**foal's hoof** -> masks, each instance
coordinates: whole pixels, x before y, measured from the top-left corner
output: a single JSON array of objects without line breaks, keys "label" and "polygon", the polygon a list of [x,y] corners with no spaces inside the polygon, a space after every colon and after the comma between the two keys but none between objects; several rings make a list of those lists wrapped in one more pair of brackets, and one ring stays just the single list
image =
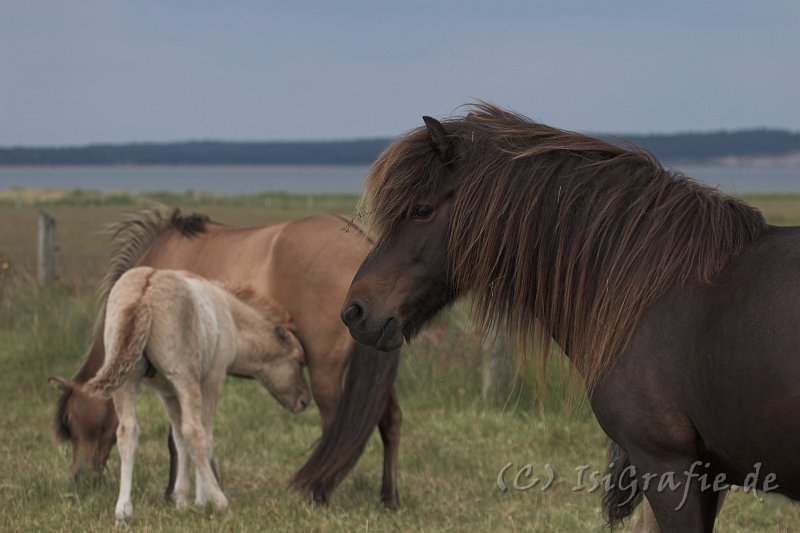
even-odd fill
[{"label": "foal's hoof", "polygon": [[227,508],[228,506],[228,502],[227,498],[223,495],[222,494],[219,498],[215,498],[212,502],[213,507],[217,510],[221,510]]},{"label": "foal's hoof", "polygon": [[120,506],[118,506],[115,513],[116,520],[115,521],[115,527],[119,528],[123,527],[127,527],[130,523],[132,518],[132,505],[130,502]]},{"label": "foal's hoof", "polygon": [[216,511],[222,510],[228,507],[228,500],[224,494],[220,493],[220,494],[208,498],[202,497],[204,498],[198,497],[195,501],[196,506],[204,506],[209,503]]},{"label": "foal's hoof", "polygon": [[191,496],[187,494],[179,493],[173,493],[171,496],[171,500],[173,504],[174,504],[176,508],[180,509],[188,507],[191,502]]}]

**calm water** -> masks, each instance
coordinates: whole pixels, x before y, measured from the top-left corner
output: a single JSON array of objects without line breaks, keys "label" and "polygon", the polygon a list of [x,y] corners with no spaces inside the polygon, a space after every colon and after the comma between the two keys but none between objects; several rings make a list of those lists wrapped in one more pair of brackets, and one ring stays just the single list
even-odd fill
[{"label": "calm water", "polygon": [[294,193],[359,193],[369,166],[297,166],[260,165],[256,166],[82,166],[0,167],[0,190],[15,187],[35,188],[99,190],[103,191],[122,190],[135,192],[152,191],[171,191],[180,192],[188,190],[228,194],[244,194],[280,191]]},{"label": "calm water", "polygon": [[[0,167],[0,190],[15,187],[65,189],[148,191],[184,191],[189,190],[231,194],[242,194],[271,191],[283,191],[293,193],[359,193],[369,166],[287,166],[265,165],[261,166],[84,166],[46,167]],[[677,166],[686,174],[733,193],[760,192],[800,192],[800,168],[695,166]]]}]

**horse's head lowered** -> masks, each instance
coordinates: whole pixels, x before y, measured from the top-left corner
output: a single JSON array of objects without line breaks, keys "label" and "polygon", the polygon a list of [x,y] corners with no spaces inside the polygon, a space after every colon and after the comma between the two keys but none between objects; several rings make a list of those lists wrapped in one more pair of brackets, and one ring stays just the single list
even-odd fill
[{"label": "horse's head lowered", "polygon": [[[414,197],[410,199],[407,192],[403,193],[404,202],[397,204],[391,221],[378,228],[382,235],[380,240],[365,260],[355,276],[341,315],[356,340],[385,351],[399,349],[404,339],[409,340],[427,321],[456,298],[458,292],[449,274],[447,247],[450,224],[450,207],[455,185],[448,175],[453,171],[452,148],[442,124],[429,117],[424,117],[427,129],[416,131],[412,139],[417,149],[414,154],[421,158],[422,170],[429,174],[420,187],[414,187]],[[384,158],[384,169],[378,163],[374,172],[394,172],[397,168],[388,168],[402,162]],[[399,178],[390,189],[410,185]],[[393,193],[384,188],[381,193],[388,196]],[[417,176],[405,176],[409,181]],[[414,170],[420,169],[409,161]]]},{"label": "horse's head lowered", "polygon": [[296,334],[287,311],[277,303],[264,297],[248,287],[228,287],[231,299],[229,303],[237,323],[238,335],[241,339],[233,365],[228,370],[228,374],[253,378],[260,382],[282,406],[294,413],[298,413],[307,407],[310,401],[310,391],[304,373],[306,362],[304,349]]},{"label": "horse's head lowered", "polygon": [[299,413],[307,407],[310,401],[310,391],[303,372],[305,365],[305,354],[301,343],[291,329],[277,324],[267,336],[266,350],[254,355],[254,363],[253,377],[259,381],[279,402],[282,406],[294,413]]},{"label": "horse's head lowered", "polygon": [[83,392],[81,383],[52,376],[47,382],[63,391],[62,392],[56,413],[55,426],[57,436],[60,440],[72,442],[73,448],[73,458],[70,475],[70,481],[75,482],[88,472],[98,476],[104,467],[109,454],[116,440],[117,417],[111,400],[91,396]]}]

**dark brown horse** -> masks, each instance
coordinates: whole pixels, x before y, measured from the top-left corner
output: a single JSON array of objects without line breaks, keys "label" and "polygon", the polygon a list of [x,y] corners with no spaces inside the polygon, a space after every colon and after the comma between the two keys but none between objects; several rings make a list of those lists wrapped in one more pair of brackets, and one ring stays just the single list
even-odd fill
[{"label": "dark brown horse", "polygon": [[[117,245],[101,288],[101,299],[104,303],[111,287],[121,275],[135,265],[187,270],[213,280],[252,287],[256,294],[274,300],[289,312],[305,351],[313,394],[322,418],[323,435],[309,460],[291,481],[296,489],[312,492],[316,500],[324,501],[357,459],[377,424],[385,447],[381,500],[394,510],[399,506],[396,483],[396,465],[402,416],[393,387],[399,352],[387,354],[354,342],[337,316],[353,275],[372,245],[365,233],[345,219],[334,216],[319,216],[286,223],[242,229],[224,226],[199,215],[181,216],[178,211],[150,210],[133,217],[115,227]],[[93,377],[104,361],[102,309],[95,339],[82,367],[71,380],[51,379],[63,391],[56,412],[57,436],[74,444],[72,478],[86,467],[99,472],[104,466],[115,439],[117,419],[111,402],[86,395],[81,385]],[[349,360],[349,368],[342,394],[342,377]],[[176,470],[171,469],[169,494]]]},{"label": "dark brown horse", "polygon": [[384,350],[396,350],[436,313],[465,292],[473,294],[478,317],[485,326],[501,326],[522,347],[545,355],[547,344],[555,341],[583,379],[598,422],[613,441],[610,474],[614,487],[603,499],[611,526],[619,524],[645,493],[662,531],[712,531],[718,496],[727,484],[741,485],[750,480],[757,487],[800,499],[800,392],[800,228],[770,227],[755,208],[665,168],[647,153],[542,125],[487,104],[478,104],[465,116],[440,122],[426,116],[426,125],[399,139],[380,156],[367,179],[364,210],[380,239],[355,276],[341,316],[357,340]]}]

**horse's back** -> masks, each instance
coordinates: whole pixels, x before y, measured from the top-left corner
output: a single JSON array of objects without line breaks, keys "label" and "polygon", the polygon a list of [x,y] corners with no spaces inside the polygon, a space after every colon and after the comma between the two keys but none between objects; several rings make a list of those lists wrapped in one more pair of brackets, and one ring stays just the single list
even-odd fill
[{"label": "horse's back", "polygon": [[257,278],[271,252],[274,239],[288,223],[242,228],[232,227],[209,222],[203,233],[187,236],[177,231],[168,232],[156,239],[138,261],[137,265],[149,265],[158,268],[188,270],[209,279],[222,280],[235,283]]}]

